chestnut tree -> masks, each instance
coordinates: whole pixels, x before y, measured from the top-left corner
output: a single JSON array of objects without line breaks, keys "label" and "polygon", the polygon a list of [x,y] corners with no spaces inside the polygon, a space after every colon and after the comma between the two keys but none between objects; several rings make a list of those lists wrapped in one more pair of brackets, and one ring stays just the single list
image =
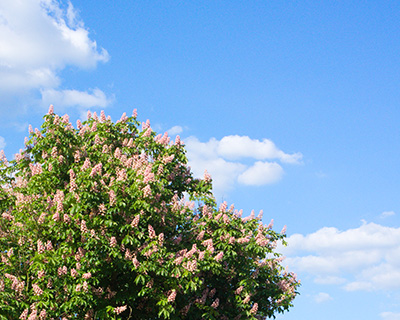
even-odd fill
[{"label": "chestnut tree", "polygon": [[129,118],[125,114],[115,124],[103,112],[98,116],[89,112],[86,122],[78,121],[75,129],[67,116],[57,116],[51,106],[40,129],[30,130],[30,135],[25,142],[25,148],[10,161],[0,152],[0,319],[246,319],[266,319],[289,309],[296,295],[299,283],[294,274],[286,271],[281,265],[282,257],[275,250],[277,242],[284,241],[285,234],[272,231],[272,225],[263,225],[261,215],[242,218],[241,212],[223,203],[218,207],[212,193],[212,178],[206,173],[203,179],[195,179],[188,166],[184,146],[178,137],[172,142],[167,134],[157,136],[148,122],[140,123],[135,110]]}]

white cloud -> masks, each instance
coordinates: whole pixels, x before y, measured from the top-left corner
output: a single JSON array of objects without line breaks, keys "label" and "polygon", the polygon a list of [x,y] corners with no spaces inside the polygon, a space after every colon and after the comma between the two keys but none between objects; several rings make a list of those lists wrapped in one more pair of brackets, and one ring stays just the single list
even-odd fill
[{"label": "white cloud", "polygon": [[[59,74],[67,65],[85,69],[94,68],[100,62],[106,62],[109,58],[107,51],[98,48],[96,41],[90,39],[88,31],[85,27],[83,22],[79,19],[76,11],[70,2],[67,8],[63,8],[61,2],[54,0],[2,0],[0,4],[0,92],[7,95],[14,94],[21,95],[21,92],[41,91],[45,93],[49,90],[57,90],[61,83]],[[85,92],[81,92],[84,99],[83,105],[87,104]],[[66,92],[60,91],[61,96]],[[65,98],[64,102],[69,101]],[[102,101],[110,101],[106,99]]]},{"label": "white cloud", "polygon": [[395,215],[395,212],[393,211],[385,211],[383,212],[382,212],[380,216],[382,217],[380,218],[384,218]]},{"label": "white cloud", "polygon": [[322,292],[318,293],[318,294],[314,296],[314,300],[318,303],[327,302],[325,301],[333,300],[333,299],[329,294],[324,292]]},{"label": "white cloud", "polygon": [[384,312],[380,314],[380,317],[385,320],[400,320],[400,313],[388,312]]},{"label": "white cloud", "polygon": [[231,136],[226,136],[221,139],[218,144],[218,154],[223,157],[231,160],[243,158],[251,158],[259,160],[272,159],[279,159],[283,162],[292,163],[298,163],[301,161],[302,157],[301,153],[287,154],[277,148],[271,140],[265,139],[261,141],[257,139],[252,139],[247,136],[229,135]]},{"label": "white cloud", "polygon": [[274,183],[280,180],[283,174],[283,168],[279,164],[275,163],[257,161],[254,165],[249,168],[238,176],[238,182],[247,185],[263,185],[267,184]]},{"label": "white cloud", "polygon": [[[226,136],[219,140],[212,138],[207,142],[201,142],[195,137],[186,138],[185,141],[189,163],[195,176],[202,177],[205,169],[209,172],[213,179],[213,185],[214,193],[220,195],[234,187],[237,183],[245,185],[250,185],[257,186],[275,183],[282,178],[284,171],[281,165],[276,162],[265,161],[267,160],[276,159],[282,162],[289,163],[300,163],[302,157],[300,153],[291,154],[287,154],[277,148],[272,141],[265,139],[261,141],[256,139],[251,139],[246,136],[239,136]],[[243,158],[248,158],[244,163]]]},{"label": "white cloud", "polygon": [[180,126],[175,126],[173,127],[168,130],[167,131],[170,136],[176,135],[181,133],[183,132],[183,128]]},{"label": "white cloud", "polygon": [[52,89],[42,90],[42,99],[45,106],[52,104],[56,105],[59,108],[71,106],[80,106],[86,108],[96,107],[100,107],[104,108],[111,103],[112,99],[108,98],[107,97],[104,92],[97,88],[90,91],[90,93],[81,91],[73,90],[63,90],[59,91]]},{"label": "white cloud", "polygon": [[342,284],[344,289],[348,291],[363,290],[388,290],[400,288],[400,228],[392,228],[373,223],[366,223],[358,228],[341,231],[335,228],[323,228],[311,234],[306,235],[296,234],[291,236],[287,239],[288,247],[283,247],[281,251],[287,256],[286,262],[290,265],[291,269],[310,274],[314,277],[315,282],[321,284]]},{"label": "white cloud", "polygon": [[6,145],[6,143],[4,138],[0,136],[0,149],[4,149]]}]

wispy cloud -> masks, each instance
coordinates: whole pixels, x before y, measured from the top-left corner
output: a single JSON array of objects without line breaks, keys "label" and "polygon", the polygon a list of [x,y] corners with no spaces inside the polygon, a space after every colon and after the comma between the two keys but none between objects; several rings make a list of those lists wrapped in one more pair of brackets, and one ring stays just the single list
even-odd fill
[{"label": "wispy cloud", "polygon": [[6,143],[4,138],[0,136],[0,149],[4,149],[6,145]]},{"label": "wispy cloud", "polygon": [[322,303],[330,300],[334,300],[333,299],[329,294],[324,292],[322,292],[318,293],[318,294],[314,296],[314,300],[318,303]]},{"label": "wispy cloud", "polygon": [[384,312],[380,314],[380,317],[385,320],[400,320],[400,313],[388,312]]},{"label": "wispy cloud", "polygon": [[171,136],[173,136],[179,134],[183,132],[183,128],[180,126],[173,126],[173,127],[167,130],[168,134]]},{"label": "wispy cloud", "polygon": [[381,218],[385,218],[390,216],[394,216],[395,214],[395,212],[393,211],[386,211],[382,212],[380,216]]},{"label": "wispy cloud", "polygon": [[[98,63],[108,61],[109,55],[105,49],[98,49],[96,41],[89,38],[89,33],[71,3],[65,9],[58,1],[50,0],[36,0],[26,1],[4,0],[0,2],[0,93],[8,96],[34,93],[42,93],[43,103],[47,102],[48,92],[58,92],[62,97],[69,93],[59,89],[61,82],[60,73],[67,65],[85,69],[95,68]],[[92,93],[82,92],[83,106],[86,106],[88,96],[92,95],[95,100],[100,98],[99,89],[95,89]],[[79,105],[79,101],[63,98],[62,102],[67,105],[69,101]],[[109,99],[101,98],[102,105],[109,103]]]},{"label": "wispy cloud", "polygon": [[273,142],[267,139],[260,140],[256,139],[252,139],[247,136],[230,135],[224,137],[220,140],[213,138],[206,142],[201,142],[195,137],[189,137],[184,140],[188,154],[189,163],[195,175],[201,177],[206,169],[213,177],[213,184],[214,192],[218,195],[231,189],[237,184],[252,186],[257,186],[275,183],[282,179],[284,172],[282,166],[277,161],[286,164],[299,164],[302,160],[302,154],[298,153],[288,154],[277,148]]},{"label": "wispy cloud", "polygon": [[400,289],[400,228],[388,227],[373,223],[365,223],[358,228],[341,231],[336,228],[325,227],[309,235],[294,234],[287,239],[288,247],[281,249],[287,257],[286,262],[290,265],[291,269],[310,274],[318,284],[340,284],[346,291],[368,290],[366,291]]}]

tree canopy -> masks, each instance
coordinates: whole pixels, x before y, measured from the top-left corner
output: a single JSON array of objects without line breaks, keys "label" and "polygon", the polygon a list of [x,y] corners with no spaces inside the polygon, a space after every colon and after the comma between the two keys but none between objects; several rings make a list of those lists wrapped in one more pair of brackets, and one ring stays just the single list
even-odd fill
[{"label": "tree canopy", "polygon": [[263,319],[288,310],[297,293],[299,283],[294,274],[287,271],[281,266],[282,256],[275,251],[277,243],[284,240],[285,234],[273,231],[272,224],[266,225],[253,213],[244,219],[241,212],[224,202],[218,206],[213,196],[211,178],[206,172],[203,179],[195,179],[188,166],[184,146],[179,137],[171,142],[168,134],[158,135],[152,130],[149,121],[140,124],[135,110],[129,118],[125,114],[115,124],[102,111],[100,115],[88,113],[88,119],[82,123],[78,120],[74,129],[67,115],[57,116],[51,106],[40,129],[30,130],[30,136],[25,142],[25,148],[10,161],[0,152],[0,319]]}]

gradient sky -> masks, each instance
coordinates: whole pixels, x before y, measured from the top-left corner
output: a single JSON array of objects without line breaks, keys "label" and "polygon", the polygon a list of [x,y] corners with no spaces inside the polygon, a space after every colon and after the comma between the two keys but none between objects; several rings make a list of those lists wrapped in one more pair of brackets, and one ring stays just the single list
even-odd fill
[{"label": "gradient sky", "polygon": [[115,120],[137,107],[140,120],[150,119],[153,129],[161,133],[179,134],[186,144],[191,167],[195,175],[202,176],[205,168],[212,174],[217,200],[232,203],[248,215],[251,210],[264,210],[264,222],[274,219],[277,232],[286,224],[289,247],[280,249],[288,258],[283,262],[302,279],[301,293],[290,312],[277,318],[287,320],[355,320],[400,320],[400,169],[400,3],[396,1],[142,1],[119,0],[109,1],[1,0],[0,7],[0,146],[10,159],[22,147],[29,125],[39,127],[50,103],[58,114],[68,113],[72,120],[83,119],[86,112],[103,110]]}]

